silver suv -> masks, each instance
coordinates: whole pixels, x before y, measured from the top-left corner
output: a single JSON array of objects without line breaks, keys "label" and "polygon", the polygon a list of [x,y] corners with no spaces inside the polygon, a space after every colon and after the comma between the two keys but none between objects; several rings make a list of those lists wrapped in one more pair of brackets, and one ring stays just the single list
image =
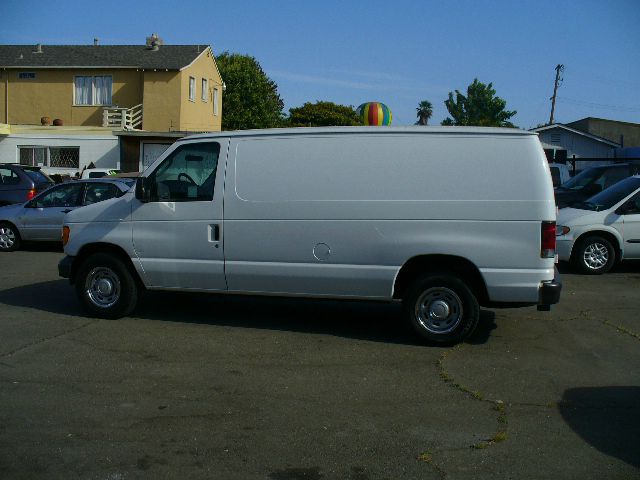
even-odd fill
[{"label": "silver suv", "polygon": [[0,164],[0,206],[24,202],[32,199],[40,192],[54,184],[53,180],[41,171],[39,167],[31,167],[15,164]]}]

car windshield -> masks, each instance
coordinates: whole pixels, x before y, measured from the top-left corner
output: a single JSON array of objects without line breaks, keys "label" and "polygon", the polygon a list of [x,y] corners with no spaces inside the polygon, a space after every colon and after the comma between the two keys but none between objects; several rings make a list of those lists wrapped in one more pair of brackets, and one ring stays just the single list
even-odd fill
[{"label": "car windshield", "polygon": [[53,183],[53,181],[41,172],[37,170],[29,170],[25,169],[24,171],[36,184],[41,183]]},{"label": "car windshield", "polygon": [[585,201],[574,204],[571,207],[585,210],[600,211],[609,209],[640,188],[640,177],[630,177],[615,184],[609,188],[591,197]]},{"label": "car windshield", "polygon": [[587,185],[594,183],[604,174],[605,168],[593,167],[579,173],[579,174],[568,180],[568,181],[561,185],[561,188],[565,189],[574,190],[579,190],[583,188]]}]

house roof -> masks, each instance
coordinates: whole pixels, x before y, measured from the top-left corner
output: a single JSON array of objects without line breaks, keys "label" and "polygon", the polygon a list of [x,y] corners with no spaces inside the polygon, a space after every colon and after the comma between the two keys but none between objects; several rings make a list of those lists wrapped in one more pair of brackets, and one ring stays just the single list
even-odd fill
[{"label": "house roof", "polygon": [[568,131],[572,133],[586,137],[598,142],[600,142],[613,147],[620,147],[620,144],[595,135],[572,128],[560,123],[557,123],[549,125],[530,129],[530,131],[535,132],[542,132],[556,128]]},{"label": "house roof", "polygon": [[37,52],[37,46],[31,45],[0,45],[0,68],[129,68],[179,70],[189,65],[200,55],[210,47],[206,45],[162,45],[156,50],[152,50],[143,45],[41,45],[41,52]]},{"label": "house roof", "polygon": [[607,119],[596,117],[587,117],[580,119],[573,122],[570,122],[566,125],[572,125],[577,124],[581,122],[588,121],[604,122],[612,124],[620,125],[624,125],[636,127],[640,127],[640,124],[638,123],[629,122],[616,120]]}]

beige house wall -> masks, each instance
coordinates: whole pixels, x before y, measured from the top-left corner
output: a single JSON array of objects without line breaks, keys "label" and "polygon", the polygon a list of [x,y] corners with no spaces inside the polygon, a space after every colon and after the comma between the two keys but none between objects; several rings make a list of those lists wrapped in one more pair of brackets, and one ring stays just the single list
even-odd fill
[{"label": "beige house wall", "polygon": [[[142,73],[132,69],[84,69],[80,70],[66,69],[34,69],[24,68],[7,70],[3,72],[1,92],[2,96],[2,118],[5,123],[16,124],[40,124],[41,117],[46,116],[52,120],[57,118],[63,121],[66,126],[102,126],[103,106],[74,106],[74,76],[83,76],[110,75],[112,79],[112,104],[124,107],[130,107],[142,103]],[[35,79],[18,79],[20,72],[35,72]],[[8,119],[6,119],[6,91],[8,85]]]},{"label": "beige house wall", "polygon": [[8,72],[5,70],[0,70],[0,123],[8,124],[8,120],[6,106],[6,83],[8,79]]},{"label": "beige house wall", "polygon": [[[192,64],[181,70],[181,105],[180,126],[179,131],[220,131],[221,129],[223,83],[214,58],[211,49],[207,48]],[[193,101],[189,99],[189,77],[195,78],[195,97]],[[214,89],[218,89],[218,106],[217,115],[214,115],[214,105],[213,101]],[[202,82],[203,78],[207,80],[206,92],[203,100]]]},{"label": "beige house wall", "polygon": [[180,130],[181,86],[181,76],[179,72],[175,71],[144,71],[144,78],[143,120],[142,129],[149,131],[157,131],[164,132]]}]

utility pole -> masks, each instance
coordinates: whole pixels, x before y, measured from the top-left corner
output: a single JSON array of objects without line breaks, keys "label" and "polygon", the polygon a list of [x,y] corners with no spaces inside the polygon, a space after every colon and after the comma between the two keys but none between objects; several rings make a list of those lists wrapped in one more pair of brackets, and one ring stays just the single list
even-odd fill
[{"label": "utility pole", "polygon": [[549,124],[554,124],[554,115],[555,107],[557,92],[558,87],[560,86],[563,79],[561,76],[564,70],[564,65],[559,64],[555,67],[556,73],[554,88],[553,95],[551,98],[552,104],[550,117]]}]

